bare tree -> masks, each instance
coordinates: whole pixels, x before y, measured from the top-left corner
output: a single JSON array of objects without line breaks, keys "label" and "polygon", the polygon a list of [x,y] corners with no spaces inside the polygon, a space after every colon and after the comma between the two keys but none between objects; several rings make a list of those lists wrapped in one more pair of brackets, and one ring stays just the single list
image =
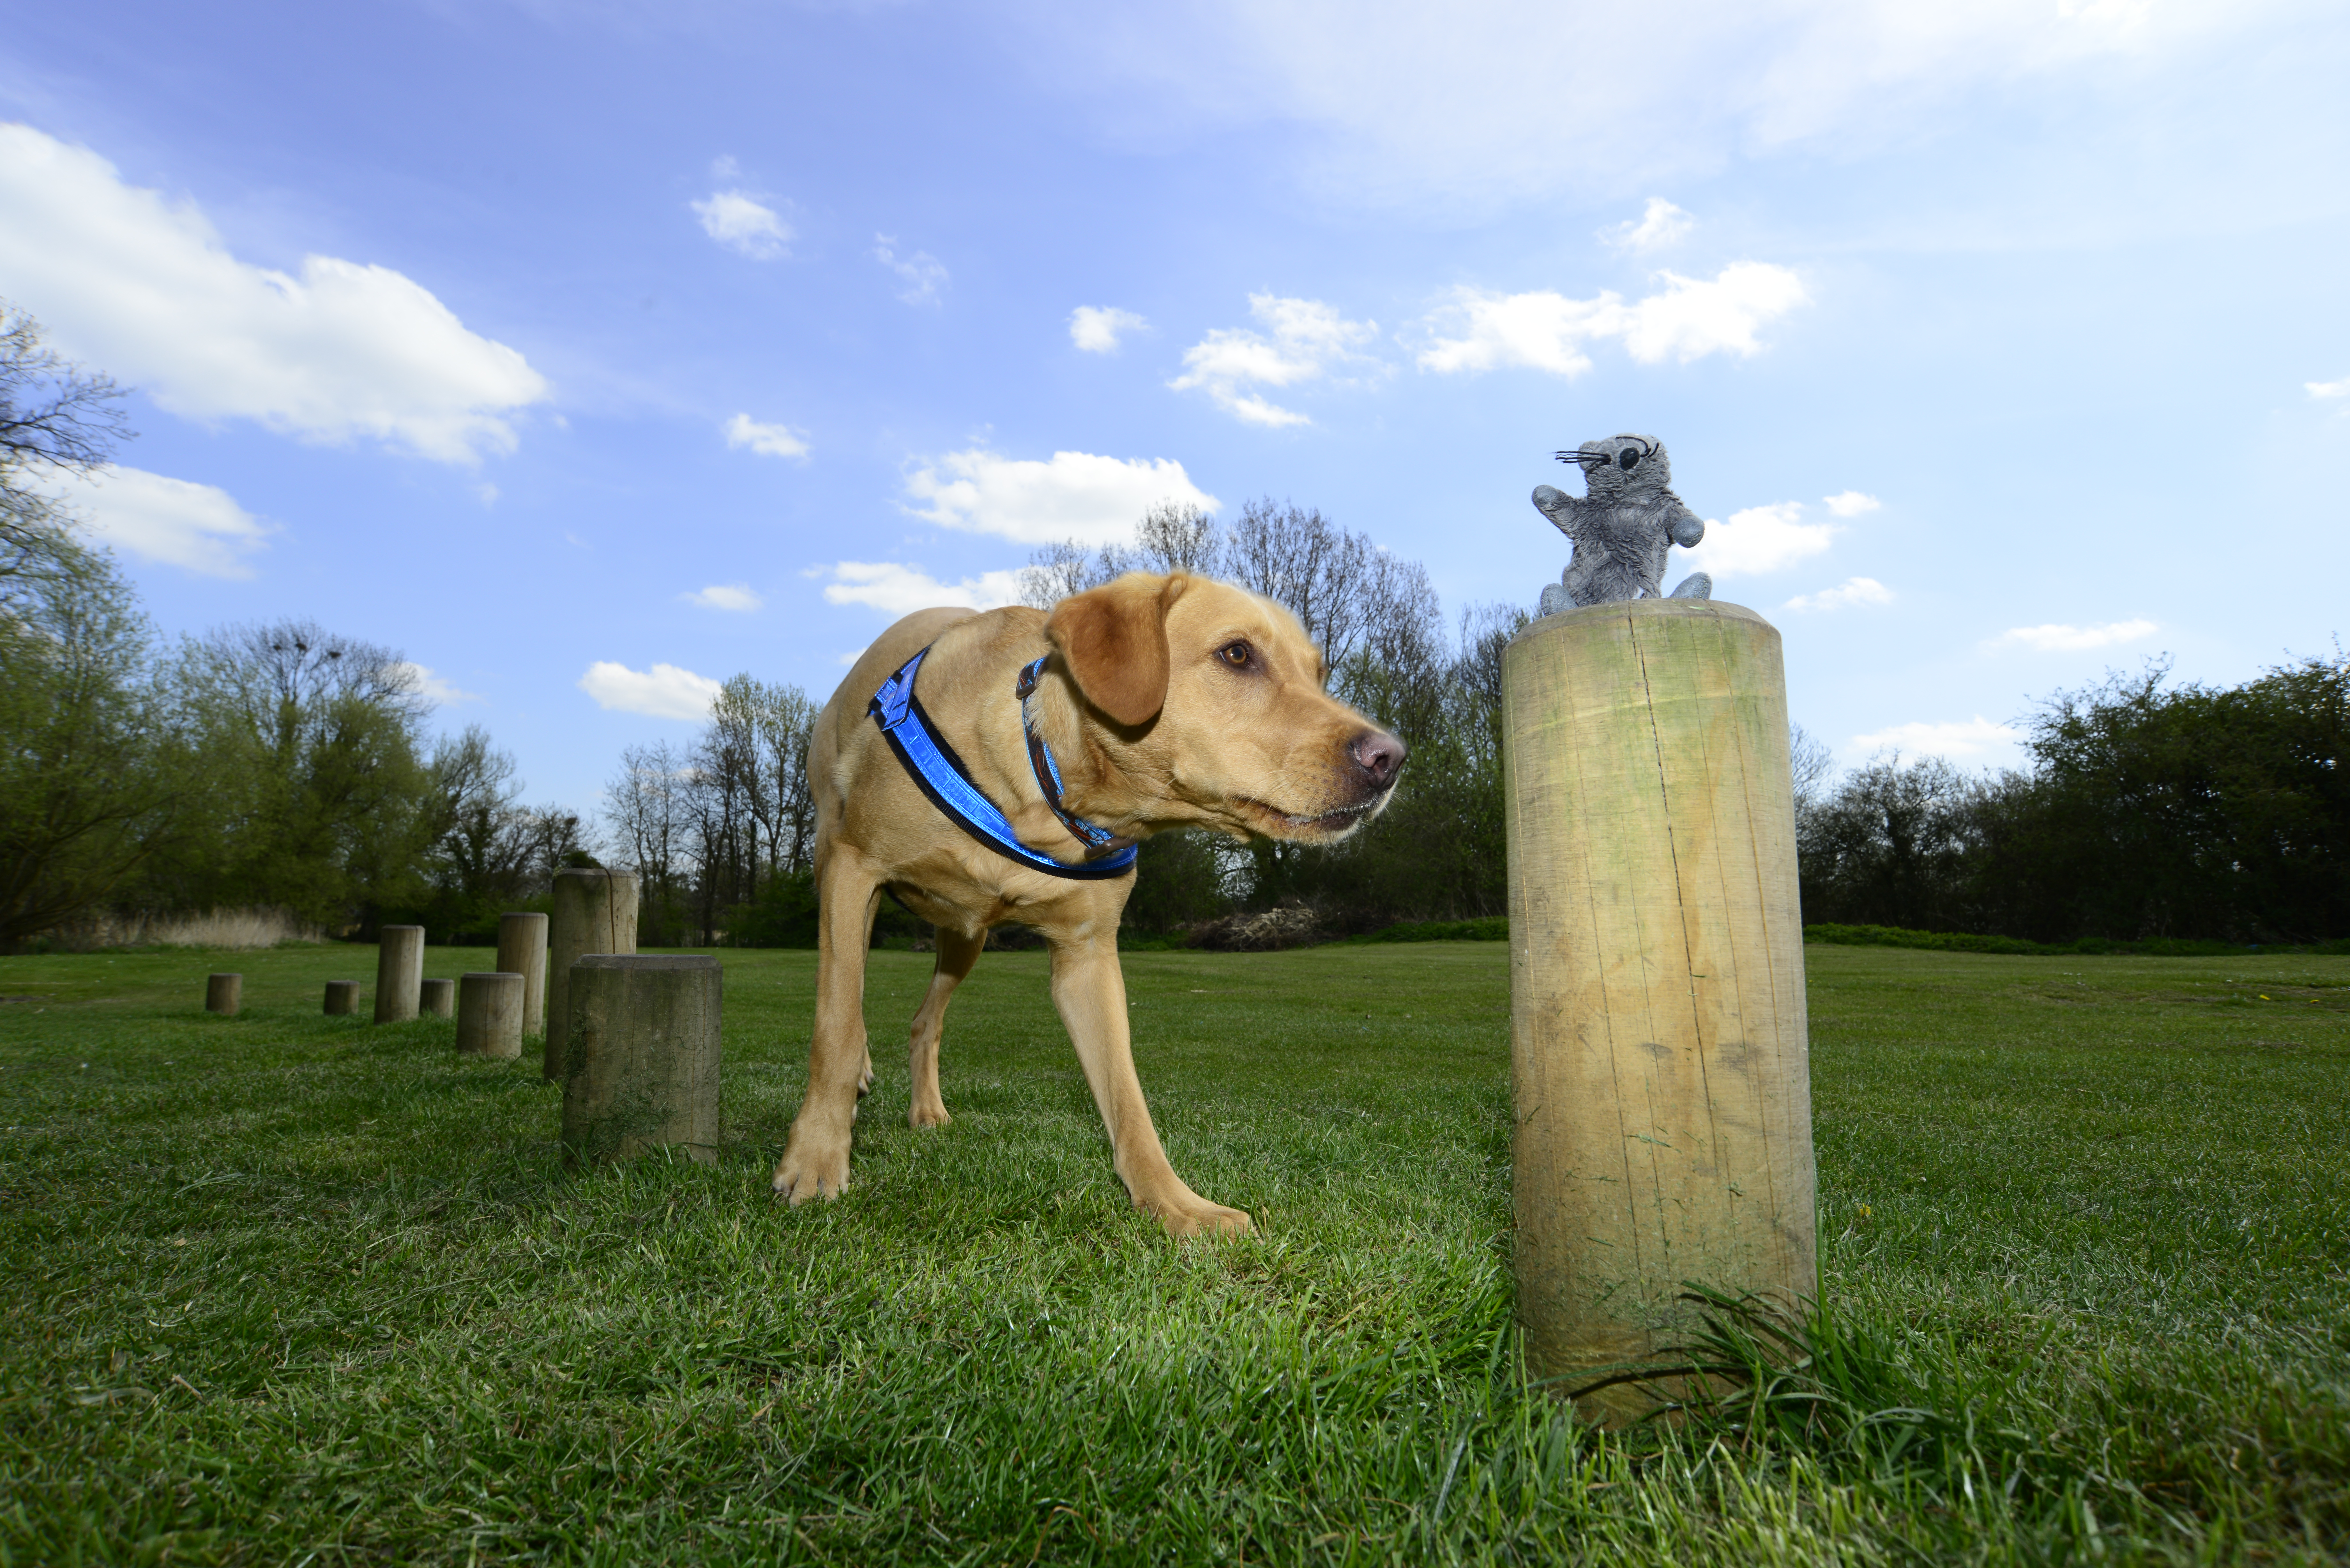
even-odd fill
[{"label": "bare tree", "polygon": [[72,515],[39,482],[65,472],[86,474],[105,464],[117,443],[130,437],[120,404],[124,394],[109,378],[84,370],[47,346],[37,320],[6,301],[0,301],[0,588],[11,588],[19,578],[83,577],[90,568],[88,553],[71,538]]},{"label": "bare tree", "polygon": [[639,873],[657,920],[665,919],[676,898],[684,849],[681,799],[684,763],[667,742],[625,749],[619,771],[605,787],[605,818],[615,836],[614,857]]},{"label": "bare tree", "polygon": [[1790,723],[1790,742],[1795,817],[1800,824],[1825,803],[1835,766],[1832,750],[1799,724]]},{"label": "bare tree", "polygon": [[1021,602],[1045,610],[1063,599],[1113,579],[1123,570],[1118,554],[1109,547],[1091,556],[1077,541],[1070,540],[1038,547],[1020,574]]},{"label": "bare tree", "polygon": [[763,775],[761,787],[771,814],[766,825],[774,867],[782,874],[797,875],[812,869],[815,825],[814,803],[808,775],[809,755],[820,707],[798,686],[779,684],[760,689],[757,768]]},{"label": "bare tree", "polygon": [[1136,545],[1131,554],[1136,567],[1160,573],[1182,571],[1214,576],[1221,556],[1221,542],[1215,522],[1197,504],[1163,502],[1147,511],[1137,528]]},{"label": "bare tree", "polygon": [[1107,545],[1091,553],[1075,539],[1039,546],[1021,573],[1022,602],[1046,610],[1060,599],[1104,584],[1128,571],[1216,573],[1222,555],[1222,544],[1214,520],[1198,505],[1168,501],[1149,508],[1138,524],[1133,545]]}]

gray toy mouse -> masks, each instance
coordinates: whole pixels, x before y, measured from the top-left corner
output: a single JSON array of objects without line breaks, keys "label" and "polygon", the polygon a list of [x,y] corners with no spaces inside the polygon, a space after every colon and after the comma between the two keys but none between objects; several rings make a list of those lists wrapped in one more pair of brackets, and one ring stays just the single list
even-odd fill
[{"label": "gray toy mouse", "polygon": [[[1539,613],[1544,617],[1578,607],[1639,597],[1658,597],[1670,545],[1694,547],[1703,537],[1706,524],[1669,489],[1670,471],[1664,446],[1653,437],[1627,434],[1583,443],[1577,451],[1556,452],[1557,461],[1579,465],[1585,473],[1586,495],[1578,499],[1546,484],[1534,490],[1532,503],[1574,543],[1573,555],[1559,582],[1544,588]],[[1680,581],[1669,597],[1710,599],[1711,578],[1700,571]]]}]

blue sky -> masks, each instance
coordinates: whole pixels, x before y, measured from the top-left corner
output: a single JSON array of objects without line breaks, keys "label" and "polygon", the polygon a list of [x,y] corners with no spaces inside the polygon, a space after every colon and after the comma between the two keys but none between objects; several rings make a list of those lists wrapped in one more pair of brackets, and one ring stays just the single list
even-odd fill
[{"label": "blue sky", "polygon": [[2350,13],[2324,5],[2100,0],[1544,5],[458,4],[188,5],[134,3],[20,12],[0,52],[0,288],[80,359],[139,389],[120,470],[78,496],[171,633],[293,614],[393,645],[430,670],[444,726],[479,721],[518,756],[535,797],[591,805],[626,743],[691,732],[698,694],[736,670],[824,691],[898,610],[1000,596],[1037,542],[1116,536],[1153,500],[1291,497],[1427,564],[1448,606],[1535,599],[1566,547],[1526,501],[1559,447],[1627,430],[1667,441],[1679,494],[1714,526],[1696,562],[1785,632],[1793,714],[1850,763],[1888,746],[1985,767],[2018,761],[2010,725],[2043,696],[2168,654],[2181,677],[2224,682],[2334,645],[2350,554]]}]

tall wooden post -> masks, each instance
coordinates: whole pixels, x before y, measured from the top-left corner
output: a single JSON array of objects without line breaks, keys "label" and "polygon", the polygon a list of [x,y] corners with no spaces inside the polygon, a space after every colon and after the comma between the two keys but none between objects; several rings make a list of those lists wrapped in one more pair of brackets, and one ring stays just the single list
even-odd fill
[{"label": "tall wooden post", "polygon": [[569,971],[579,959],[589,954],[632,954],[636,952],[639,907],[638,883],[634,873],[592,868],[560,870],[554,878],[546,989],[546,1032],[542,1067],[545,1079],[560,1082],[564,1076],[564,1050],[569,1013],[567,992]]},{"label": "tall wooden post", "polygon": [[542,1035],[546,1029],[546,998],[547,973],[548,916],[534,912],[514,912],[502,914],[498,929],[496,970],[524,976],[523,1030],[525,1035]]},{"label": "tall wooden post", "polygon": [[[1698,1325],[1693,1306],[1679,1299],[1688,1281],[1794,1310],[1817,1292],[1804,981],[1781,638],[1753,611],[1714,600],[1648,599],[1589,607],[1534,622],[1507,649],[1503,664],[1508,794],[1518,1308],[1532,1370],[1567,1387],[1665,1355]],[[1647,1388],[1624,1383],[1587,1396],[1586,1414],[1615,1422],[1655,1407]]]},{"label": "tall wooden post", "polygon": [[720,1142],[720,1032],[723,973],[717,960],[704,956],[588,955],[570,968],[562,1140],[571,1158],[601,1162],[625,1158],[659,1147],[677,1147],[699,1163],[715,1164]]},{"label": "tall wooden post", "polygon": [[424,929],[421,926],[400,925],[381,927],[373,1018],[377,1023],[414,1019],[419,1015],[423,961]]}]

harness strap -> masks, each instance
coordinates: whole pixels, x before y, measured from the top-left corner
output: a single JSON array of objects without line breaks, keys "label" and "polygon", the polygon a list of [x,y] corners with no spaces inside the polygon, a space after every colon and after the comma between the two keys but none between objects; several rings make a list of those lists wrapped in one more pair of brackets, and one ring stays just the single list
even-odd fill
[{"label": "harness strap", "polygon": [[[1071,879],[1106,879],[1124,875],[1135,864],[1139,846],[1130,843],[1110,855],[1073,865],[1055,860],[1020,843],[1005,815],[973,784],[967,768],[935,728],[914,692],[915,677],[930,649],[924,648],[898,670],[876,692],[868,707],[899,760],[926,796],[947,816],[981,843],[1033,871]],[[1096,848],[1115,839],[1102,829],[1070,815],[1059,805],[1059,773],[1046,749],[1038,781],[1044,784],[1048,768],[1053,784],[1045,788],[1047,803],[1082,841]],[[1029,733],[1032,767],[1042,742]],[[1024,671],[1024,686],[1034,689],[1029,671]],[[1089,839],[1080,826],[1100,836]]]},{"label": "harness strap", "polygon": [[1071,813],[1063,805],[1065,784],[1050,748],[1031,722],[1026,702],[1036,689],[1049,653],[1024,667],[1015,686],[1015,695],[1022,701],[1024,733],[1033,770],[1048,805],[1069,831],[1091,850],[1099,853],[1128,843],[1114,834]]}]

